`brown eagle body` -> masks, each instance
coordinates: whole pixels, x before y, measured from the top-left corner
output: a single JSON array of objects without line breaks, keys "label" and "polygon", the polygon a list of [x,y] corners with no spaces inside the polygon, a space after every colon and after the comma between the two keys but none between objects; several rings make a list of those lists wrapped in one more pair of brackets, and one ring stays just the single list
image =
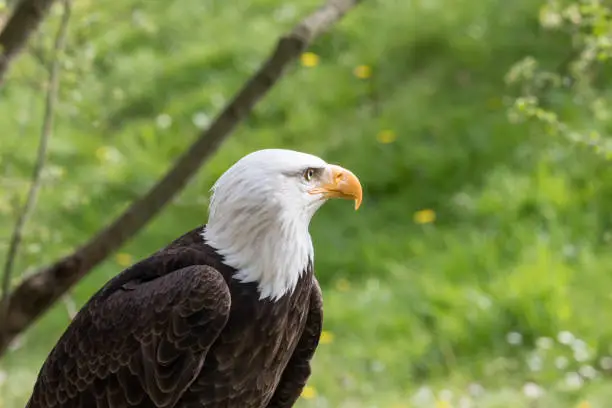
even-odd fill
[{"label": "brown eagle body", "polygon": [[310,361],[318,344],[322,323],[322,297],[310,261],[292,292],[277,300],[260,299],[256,282],[243,283],[231,278],[236,271],[222,262],[222,257],[202,239],[200,227],[180,237],[167,247],[120,273],[92,297],[75,318],[49,355],[42,368],[27,407],[32,408],[72,407],[113,408],[125,407],[154,408],[239,408],[292,407],[310,375]]}]

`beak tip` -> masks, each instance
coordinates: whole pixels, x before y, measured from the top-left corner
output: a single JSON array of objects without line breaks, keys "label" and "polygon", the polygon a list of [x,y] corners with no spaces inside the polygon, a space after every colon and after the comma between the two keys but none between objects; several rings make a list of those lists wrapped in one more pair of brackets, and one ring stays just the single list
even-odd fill
[{"label": "beak tip", "polygon": [[331,184],[328,191],[333,192],[333,196],[348,199],[353,199],[355,203],[355,212],[360,208],[362,201],[362,187],[359,180],[351,171],[336,165],[330,165],[331,171]]}]

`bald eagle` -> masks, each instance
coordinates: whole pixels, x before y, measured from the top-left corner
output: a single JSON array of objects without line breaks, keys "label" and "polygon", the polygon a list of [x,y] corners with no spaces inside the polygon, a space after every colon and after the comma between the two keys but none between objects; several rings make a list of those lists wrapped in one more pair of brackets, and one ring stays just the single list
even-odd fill
[{"label": "bald eagle", "polygon": [[52,407],[237,408],[292,407],[310,376],[310,364],[319,340],[322,324],[322,298],[320,288],[313,272],[313,247],[308,228],[311,218],[328,198],[354,199],[356,210],[362,201],[362,189],[358,178],[350,171],[309,154],[282,149],[268,149],[254,152],[242,158],[224,173],[213,186],[207,223],[188,232],[157,252],[126,269],[106,283],[82,308],[49,354],[40,371],[27,407],[32,408]]}]

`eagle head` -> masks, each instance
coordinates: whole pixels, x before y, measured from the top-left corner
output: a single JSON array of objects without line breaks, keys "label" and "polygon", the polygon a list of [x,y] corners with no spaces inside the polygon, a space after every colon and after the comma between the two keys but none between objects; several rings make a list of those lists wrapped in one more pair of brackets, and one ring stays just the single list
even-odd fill
[{"label": "eagle head", "polygon": [[295,151],[280,149],[265,149],[248,154],[233,165],[217,180],[212,189],[209,212],[209,219],[203,233],[204,240],[222,255],[226,264],[236,269],[235,278],[242,282],[257,282],[261,299],[277,300],[294,289],[301,274],[305,272],[309,263],[314,261],[314,252],[308,227],[313,214],[330,198],[353,199],[357,210],[362,202],[362,187],[357,177],[350,171],[337,165],[329,164],[317,156]]}]

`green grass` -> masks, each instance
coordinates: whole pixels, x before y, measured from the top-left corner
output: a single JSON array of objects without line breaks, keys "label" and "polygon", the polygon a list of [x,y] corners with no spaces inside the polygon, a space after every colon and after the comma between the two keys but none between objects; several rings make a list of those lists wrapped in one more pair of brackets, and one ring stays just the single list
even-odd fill
[{"label": "green grass", "polygon": [[[612,173],[607,163],[587,152],[546,135],[537,124],[514,125],[507,119],[504,75],[514,61],[535,54],[546,66],[555,66],[566,57],[568,38],[540,30],[537,19],[539,3],[531,0],[377,0],[362,5],[310,49],[321,57],[318,66],[309,68],[296,65],[174,202],[120,252],[142,258],[206,218],[208,191],[213,181],[234,161],[249,151],[269,147],[286,147],[310,152],[354,170],[364,185],[364,204],[356,214],[347,203],[329,203],[315,217],[311,229],[315,244],[317,273],[324,287],[326,343],[317,352],[309,397],[300,400],[299,407],[431,407],[450,399],[453,407],[507,407],[571,407],[587,399],[592,407],[604,407],[612,395],[600,361],[612,353],[608,310],[612,310],[611,235]],[[108,222],[154,182],[197,134],[196,122],[213,117],[273,47],[276,38],[319,1],[237,0],[231,2],[185,0],[173,3],[126,0],[122,2],[77,2],[60,105],[43,189],[17,268],[28,272],[71,250]],[[0,252],[5,254],[16,205],[24,196],[38,138],[42,105],[41,91],[26,84],[28,79],[42,82],[43,71],[26,55],[22,56],[0,94],[0,196]],[[0,363],[7,376],[0,388],[0,407],[22,407],[42,361],[69,321],[65,307],[61,302],[42,318]],[[71,294],[78,306],[121,268],[117,259],[110,259],[84,279]],[[594,366],[598,375],[569,390],[574,372],[591,373],[585,366]],[[436,222],[424,225],[413,222],[414,213],[423,209],[435,210]],[[567,116],[580,121],[580,107],[573,107],[569,95],[559,94]],[[586,356],[579,340],[565,346],[556,339],[561,331],[568,331],[587,344]],[[359,80],[353,73],[356,65],[371,65],[373,77]],[[531,383],[537,383],[546,393],[535,401],[528,398]],[[392,130],[397,138],[387,145],[376,138],[383,130]],[[57,22],[56,17],[43,26],[46,44]],[[508,342],[517,336],[520,332],[521,344]]]}]

